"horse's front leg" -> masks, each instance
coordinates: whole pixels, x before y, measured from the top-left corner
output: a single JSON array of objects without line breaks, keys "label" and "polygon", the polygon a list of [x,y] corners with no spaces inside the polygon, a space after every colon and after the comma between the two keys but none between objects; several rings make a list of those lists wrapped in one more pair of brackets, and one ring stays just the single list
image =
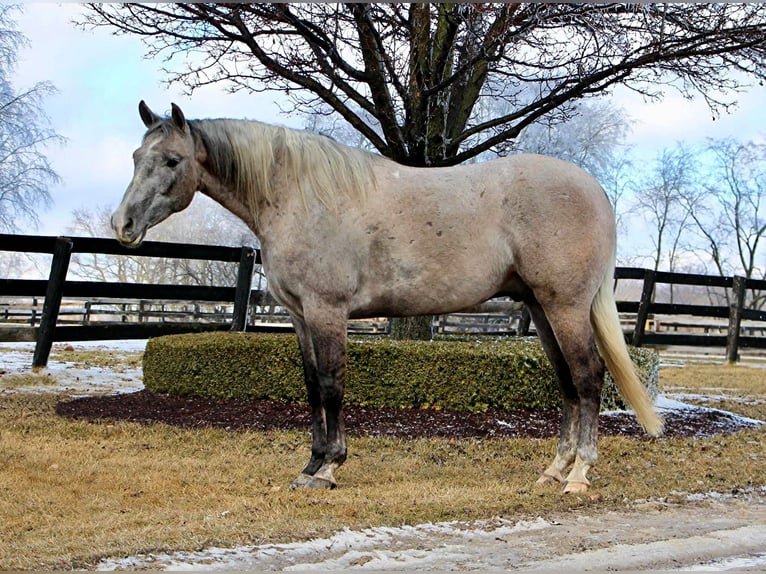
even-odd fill
[{"label": "horse's front leg", "polygon": [[291,489],[307,486],[313,477],[323,464],[327,448],[327,436],[324,411],[319,390],[319,382],[313,343],[308,330],[302,320],[293,316],[293,322],[296,332],[301,353],[304,372],[304,378],[309,404],[311,409],[312,431],[312,444],[310,460],[300,475],[292,482]]},{"label": "horse's front leg", "polygon": [[314,317],[306,317],[302,326],[304,340],[301,344],[304,356],[304,366],[308,364],[305,378],[312,411],[312,456],[306,468],[294,483],[292,487],[333,488],[337,485],[333,472],[346,461],[347,451],[342,409],[342,403],[344,392],[345,370],[346,322],[345,315],[335,313],[321,313]]}]

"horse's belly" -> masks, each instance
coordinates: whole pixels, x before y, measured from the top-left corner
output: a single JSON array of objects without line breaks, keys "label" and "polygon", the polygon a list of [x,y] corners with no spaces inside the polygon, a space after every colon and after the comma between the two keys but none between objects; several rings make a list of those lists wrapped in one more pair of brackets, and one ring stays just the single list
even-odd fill
[{"label": "horse's belly", "polygon": [[513,274],[506,271],[503,277],[484,273],[463,275],[451,273],[446,268],[439,273],[427,276],[412,277],[409,281],[378,282],[363,287],[355,295],[352,302],[351,317],[356,318],[387,316],[403,316],[436,315],[459,311],[483,302],[502,291],[507,291],[508,277]]}]

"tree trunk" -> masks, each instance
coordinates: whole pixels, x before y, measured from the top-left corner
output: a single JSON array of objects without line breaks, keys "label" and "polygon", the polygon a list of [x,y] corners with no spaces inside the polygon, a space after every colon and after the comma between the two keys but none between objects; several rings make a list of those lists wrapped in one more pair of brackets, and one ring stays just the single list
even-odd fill
[{"label": "tree trunk", "polygon": [[432,336],[432,316],[422,316],[402,318],[390,318],[390,338],[400,340],[430,340]]}]

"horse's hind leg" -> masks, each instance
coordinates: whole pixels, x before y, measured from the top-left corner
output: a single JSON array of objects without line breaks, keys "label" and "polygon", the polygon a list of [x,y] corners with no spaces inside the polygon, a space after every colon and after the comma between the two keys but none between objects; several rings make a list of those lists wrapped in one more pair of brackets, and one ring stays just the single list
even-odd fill
[{"label": "horse's hind leg", "polygon": [[555,370],[562,394],[562,417],[556,455],[553,461],[538,480],[536,484],[541,485],[564,482],[564,472],[575,459],[578,439],[579,419],[579,404],[577,391],[572,381],[570,370],[544,312],[536,300],[528,300],[526,303],[542,345]]},{"label": "horse's hind leg", "polygon": [[554,333],[562,354],[569,368],[572,382],[577,392],[579,407],[579,422],[576,454],[573,467],[566,479],[564,492],[584,492],[590,484],[586,474],[597,461],[598,418],[600,407],[600,398],[605,368],[604,363],[596,348],[594,336],[590,321],[590,308],[580,309],[571,304],[546,308],[546,314]]}]

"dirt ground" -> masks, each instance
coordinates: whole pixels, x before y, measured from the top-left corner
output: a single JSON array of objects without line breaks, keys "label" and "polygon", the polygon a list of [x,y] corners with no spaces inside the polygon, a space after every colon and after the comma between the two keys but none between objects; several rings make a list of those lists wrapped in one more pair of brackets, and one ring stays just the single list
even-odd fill
[{"label": "dirt ground", "polygon": [[[121,420],[146,424],[163,423],[186,428],[216,427],[231,430],[304,430],[310,427],[309,409],[306,405],[249,399],[206,399],[194,397],[175,397],[143,390],[139,392],[115,395],[83,397],[60,403],[55,410],[59,415],[88,420]],[[372,408],[347,405],[344,410],[347,431],[352,435],[384,436],[408,439],[441,437],[458,439],[515,437],[542,438],[558,436],[561,410],[505,411],[491,408],[479,413],[403,408]],[[664,437],[703,437],[732,432],[753,426],[752,422],[722,411],[707,409],[670,410],[664,414]],[[631,413],[613,412],[600,415],[599,427],[601,435],[644,436],[644,432]]]}]

